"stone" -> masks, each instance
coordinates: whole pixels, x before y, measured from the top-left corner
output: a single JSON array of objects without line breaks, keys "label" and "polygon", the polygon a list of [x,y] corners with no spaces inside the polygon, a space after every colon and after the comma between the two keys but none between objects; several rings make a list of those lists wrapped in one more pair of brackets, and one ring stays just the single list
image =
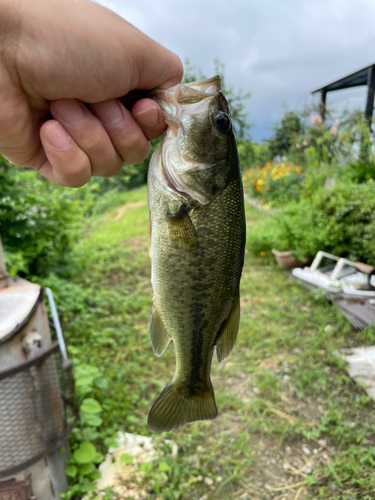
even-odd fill
[{"label": "stone", "polygon": [[204,479],[204,483],[208,486],[212,486],[214,483],[213,479],[209,477],[205,477]]},{"label": "stone", "polygon": [[311,455],[311,451],[310,450],[307,446],[303,445],[302,448],[303,453],[308,456]]},{"label": "stone", "polygon": [[343,349],[339,352],[335,352],[337,356],[345,359],[349,364],[347,371],[352,378],[365,389],[369,397],[375,400],[375,346],[370,346],[368,347],[362,347],[347,349]]}]

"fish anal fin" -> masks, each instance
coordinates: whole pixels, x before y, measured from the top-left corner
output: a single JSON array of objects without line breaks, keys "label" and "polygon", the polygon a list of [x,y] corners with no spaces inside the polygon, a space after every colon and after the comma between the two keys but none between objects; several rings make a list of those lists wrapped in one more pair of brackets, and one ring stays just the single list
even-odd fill
[{"label": "fish anal fin", "polygon": [[194,421],[215,419],[218,414],[212,385],[211,382],[206,389],[192,395],[188,395],[185,391],[180,390],[178,384],[171,382],[164,389],[153,405],[149,413],[147,425],[149,429],[155,432],[162,432],[172,430]]},{"label": "fish anal fin", "polygon": [[166,349],[171,339],[171,337],[168,333],[164,325],[157,309],[155,305],[153,305],[151,313],[150,328],[150,338],[151,342],[154,352],[157,356],[161,356]]},{"label": "fish anal fin", "polygon": [[235,343],[239,326],[240,316],[240,297],[238,292],[233,304],[231,311],[227,319],[226,319],[219,337],[216,343],[217,358],[219,362],[220,362],[228,356],[232,350]]},{"label": "fish anal fin", "polygon": [[170,237],[173,244],[179,248],[186,248],[192,250],[198,248],[199,244],[198,237],[196,231],[189,215],[189,209],[182,205],[176,213],[168,213],[167,216]]}]

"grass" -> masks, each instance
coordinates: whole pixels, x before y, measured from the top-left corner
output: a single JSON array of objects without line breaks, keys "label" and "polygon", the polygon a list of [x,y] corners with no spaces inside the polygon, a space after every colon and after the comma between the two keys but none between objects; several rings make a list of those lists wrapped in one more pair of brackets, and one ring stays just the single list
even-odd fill
[{"label": "grass", "polygon": [[[212,377],[220,416],[214,421],[194,423],[156,438],[159,459],[127,481],[147,492],[147,498],[156,499],[258,500],[263,499],[296,500],[307,499],[375,499],[375,420],[374,403],[347,375],[344,362],[333,355],[340,348],[374,343],[375,335],[371,328],[356,333],[347,321],[329,304],[305,290],[271,262],[247,252],[241,288],[242,317],[237,343],[229,358],[220,364],[213,362]],[[154,355],[149,341],[148,324],[152,298],[147,237],[148,213],[145,188],[125,193],[116,202],[117,207],[93,218],[89,229],[75,249],[70,268],[74,278],[70,283],[53,276],[44,283],[53,289],[64,312],[67,339],[78,370],[88,366],[95,366],[97,381],[82,391],[82,397],[95,398],[102,405],[104,422],[91,437],[100,451],[105,452],[115,430],[122,429],[132,433],[149,435],[146,425],[147,411],[163,387],[173,376],[175,362],[172,344],[160,359]],[[247,225],[256,225],[267,215],[247,206]],[[176,458],[164,440],[173,440],[180,447]],[[72,444],[74,450],[74,439],[81,431],[76,429]],[[330,324],[329,334],[324,330]]]}]

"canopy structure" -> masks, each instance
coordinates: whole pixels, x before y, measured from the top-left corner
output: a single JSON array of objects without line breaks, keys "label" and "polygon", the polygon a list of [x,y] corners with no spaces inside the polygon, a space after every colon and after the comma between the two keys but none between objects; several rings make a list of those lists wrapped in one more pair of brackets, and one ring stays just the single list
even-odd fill
[{"label": "canopy structure", "polygon": [[375,87],[375,64],[372,64],[329,84],[328,84],[323,87],[313,91],[312,94],[321,93],[320,110],[320,115],[324,121],[326,105],[326,98],[327,92],[350,88],[360,86],[367,85],[368,88],[365,112],[365,117],[371,125],[373,114]]}]

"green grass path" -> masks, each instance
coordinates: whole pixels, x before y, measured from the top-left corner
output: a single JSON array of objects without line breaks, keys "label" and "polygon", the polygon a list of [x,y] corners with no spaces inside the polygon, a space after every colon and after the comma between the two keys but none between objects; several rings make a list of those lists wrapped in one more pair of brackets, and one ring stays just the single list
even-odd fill
[{"label": "green grass path", "polygon": [[[220,364],[213,362],[212,377],[220,416],[214,421],[195,423],[156,439],[163,467],[156,466],[127,481],[139,484],[150,499],[265,499],[294,500],[322,498],[351,500],[375,498],[375,407],[364,391],[356,386],[345,372],[345,364],[333,355],[339,348],[374,343],[374,332],[370,329],[357,333],[325,300],[314,297],[273,264],[247,252],[241,288],[242,317],[237,343],[229,358]],[[152,296],[147,236],[148,216],[146,189],[140,188],[115,199],[120,205],[90,222],[90,227],[75,249],[72,267],[75,278],[70,283],[52,276],[48,281],[64,309],[66,333],[76,364],[95,366],[101,381],[85,395],[98,399],[104,410],[101,432],[120,428],[130,432],[149,435],[146,426],[147,413],[152,403],[174,372],[173,344],[159,359],[153,354],[148,335],[148,325]],[[266,216],[247,205],[247,222],[253,225]],[[174,457],[162,446],[165,438],[174,440],[179,446],[179,455]],[[97,444],[105,452],[101,439],[97,438]],[[327,325],[333,326],[329,333],[324,332]]]}]

